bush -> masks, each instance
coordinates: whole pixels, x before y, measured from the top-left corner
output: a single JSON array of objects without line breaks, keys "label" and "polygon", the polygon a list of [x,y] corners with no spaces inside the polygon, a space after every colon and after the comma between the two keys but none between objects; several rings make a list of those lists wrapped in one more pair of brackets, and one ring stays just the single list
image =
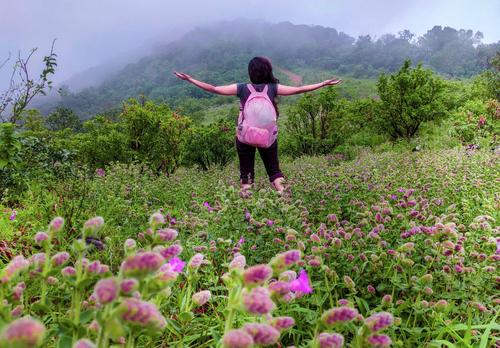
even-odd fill
[{"label": "bush", "polygon": [[378,118],[380,128],[389,134],[393,139],[402,138],[410,138],[414,136],[418,130],[422,122],[433,120],[443,117],[446,113],[446,109],[443,103],[443,95],[444,85],[441,79],[435,76],[433,72],[422,68],[421,64],[414,68],[410,68],[411,62],[407,59],[401,69],[395,74],[389,76],[382,74],[379,78],[377,87],[380,98],[380,109]]},{"label": "bush", "polygon": [[187,134],[184,144],[182,153],[183,163],[186,165],[196,165],[202,169],[207,170],[213,166],[225,166],[233,159],[235,151],[234,147],[235,137],[234,127],[232,123],[226,120],[220,120],[213,124],[191,128]]}]

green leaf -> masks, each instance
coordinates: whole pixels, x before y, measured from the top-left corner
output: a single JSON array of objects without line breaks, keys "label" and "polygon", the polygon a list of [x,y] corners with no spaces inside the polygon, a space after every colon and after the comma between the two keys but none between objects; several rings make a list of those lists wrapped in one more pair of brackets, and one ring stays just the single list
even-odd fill
[{"label": "green leaf", "polygon": [[58,341],[57,348],[72,348],[72,337],[70,336],[65,335],[61,335]]},{"label": "green leaf", "polygon": [[179,320],[183,322],[187,322],[191,321],[194,317],[194,314],[191,312],[184,312],[179,314]]}]

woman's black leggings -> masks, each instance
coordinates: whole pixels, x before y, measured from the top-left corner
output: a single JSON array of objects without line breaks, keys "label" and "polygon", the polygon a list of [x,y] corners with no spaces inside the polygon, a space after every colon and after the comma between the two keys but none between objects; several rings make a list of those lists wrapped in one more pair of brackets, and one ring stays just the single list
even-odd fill
[{"label": "woman's black leggings", "polygon": [[[254,168],[256,147],[245,144],[236,139],[236,146],[238,154],[240,167],[240,179],[242,184],[251,184],[254,180],[255,175]],[[271,182],[278,178],[283,177],[283,175],[279,167],[278,152],[278,145],[277,140],[268,148],[257,148],[262,159]]]}]

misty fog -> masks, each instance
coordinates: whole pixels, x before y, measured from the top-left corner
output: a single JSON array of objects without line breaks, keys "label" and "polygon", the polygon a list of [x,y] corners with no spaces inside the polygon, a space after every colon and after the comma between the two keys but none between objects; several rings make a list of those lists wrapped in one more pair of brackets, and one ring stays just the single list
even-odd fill
[{"label": "misty fog", "polygon": [[[237,1],[221,0],[205,2],[189,0],[185,1],[151,0],[140,2],[129,0],[110,0],[106,1],[24,0],[13,1],[3,0],[0,9],[0,62],[10,55],[15,56],[20,49],[25,54],[35,46],[40,50],[33,60],[35,66],[43,55],[48,52],[53,39],[57,38],[55,50],[58,55],[58,67],[54,80],[56,84],[68,81],[77,87],[79,81],[84,84],[89,76],[100,75],[109,69],[113,70],[149,54],[156,47],[178,38],[191,29],[217,21],[243,18],[264,20],[270,22],[290,21],[295,24],[311,24],[331,27],[355,37],[364,34],[379,36],[385,33],[395,33],[406,28],[419,35],[438,24],[484,32],[483,42],[496,42],[500,37],[500,29],[497,23],[497,16],[500,12],[500,2],[496,0],[475,1],[433,0],[410,1],[388,0],[373,2],[358,0],[348,1],[317,0],[308,2],[297,0],[277,0],[273,1],[257,0]],[[11,63],[0,69],[0,90],[8,83]]]}]

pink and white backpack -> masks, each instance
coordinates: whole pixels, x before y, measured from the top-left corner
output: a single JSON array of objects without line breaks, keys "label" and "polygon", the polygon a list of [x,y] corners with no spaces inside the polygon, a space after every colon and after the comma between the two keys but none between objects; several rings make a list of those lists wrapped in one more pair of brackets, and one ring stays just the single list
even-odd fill
[{"label": "pink and white backpack", "polygon": [[238,121],[237,133],[237,137],[240,142],[260,148],[269,148],[276,140],[278,131],[277,124],[277,115],[276,110],[268,95],[268,85],[265,86],[262,92],[258,92],[251,83],[246,86],[250,90],[250,94],[244,105],[240,109],[240,113]]}]

